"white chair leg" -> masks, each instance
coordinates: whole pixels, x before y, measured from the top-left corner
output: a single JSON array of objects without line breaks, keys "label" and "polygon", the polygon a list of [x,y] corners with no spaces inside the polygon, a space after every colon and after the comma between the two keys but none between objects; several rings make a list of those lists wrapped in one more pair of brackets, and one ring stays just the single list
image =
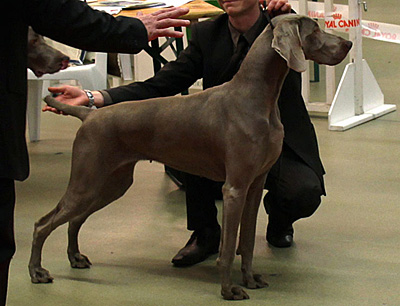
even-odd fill
[{"label": "white chair leg", "polygon": [[132,66],[131,55],[129,54],[118,54],[118,59],[121,72],[121,78],[126,81],[130,81],[133,80],[133,75]]},{"label": "white chair leg", "polygon": [[50,88],[51,82],[50,80],[43,80],[42,89],[42,97],[40,98],[43,98],[49,94],[48,89],[49,86]]},{"label": "white chair leg", "polygon": [[39,80],[28,80],[28,93],[27,112],[28,130],[29,134],[29,138],[31,142],[35,142],[40,140],[40,126],[41,106],[43,85],[43,81]]}]

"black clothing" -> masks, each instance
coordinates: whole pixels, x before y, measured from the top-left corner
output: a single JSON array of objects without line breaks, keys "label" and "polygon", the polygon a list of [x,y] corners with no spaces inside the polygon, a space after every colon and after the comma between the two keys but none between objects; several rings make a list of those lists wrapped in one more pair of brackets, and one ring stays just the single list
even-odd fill
[{"label": "black clothing", "polygon": [[5,7],[8,11],[3,17],[7,26],[2,31],[2,38],[4,42],[0,49],[0,177],[18,180],[24,180],[29,174],[29,165],[25,137],[26,106],[27,100],[27,40],[28,26],[32,26],[35,32],[80,49],[97,51],[134,53],[139,51],[147,45],[147,31],[142,22],[137,19],[122,17],[115,18],[108,14],[91,9],[86,3],[78,0],[20,0],[16,1],[8,1]]},{"label": "black clothing", "polygon": [[15,251],[14,228],[14,215],[15,197],[15,193],[14,180],[8,179],[0,178],[0,263],[4,262],[12,257]]},{"label": "black clothing", "polygon": [[85,3],[79,0],[17,0],[4,3],[6,11],[3,15],[3,23],[7,26],[2,29],[2,44],[0,50],[0,305],[4,305],[6,300],[8,273],[10,261],[15,251],[14,228],[13,224],[14,216],[15,197],[14,180],[23,180],[27,178],[29,173],[29,166],[28,155],[25,137],[27,94],[27,46],[28,26],[32,26],[36,32],[66,44],[82,49],[95,51],[133,53],[138,52],[146,46],[148,40],[147,31],[141,20],[123,17],[115,18],[108,14],[93,10]]}]

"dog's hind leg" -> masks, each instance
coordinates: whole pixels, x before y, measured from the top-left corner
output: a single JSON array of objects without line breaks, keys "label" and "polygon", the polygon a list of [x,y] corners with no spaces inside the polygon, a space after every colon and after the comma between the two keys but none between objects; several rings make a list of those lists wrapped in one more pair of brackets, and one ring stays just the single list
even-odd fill
[{"label": "dog's hind leg", "polygon": [[87,256],[81,254],[79,250],[78,237],[79,231],[82,225],[91,214],[112,202],[121,197],[133,183],[133,174],[135,163],[131,163],[118,168],[110,175],[107,184],[107,188],[102,188],[98,197],[104,201],[104,205],[94,206],[94,209],[88,211],[70,220],[68,231],[68,246],[67,253],[72,268],[90,268],[91,263]]},{"label": "dog's hind leg", "polygon": [[255,179],[248,192],[246,203],[242,216],[240,227],[240,235],[238,252],[242,257],[242,268],[241,266],[243,281],[245,286],[250,289],[254,289],[266,287],[268,285],[263,279],[261,275],[253,273],[252,266],[253,254],[255,242],[256,226],[257,217],[260,203],[262,197],[263,187],[265,183],[266,175],[262,175]]},{"label": "dog's hind leg", "polygon": [[33,236],[32,248],[31,255],[29,263],[29,271],[32,283],[47,283],[52,282],[53,279],[50,275],[48,271],[41,266],[41,257],[43,246],[45,241],[52,231],[69,220],[71,216],[61,208],[64,207],[64,196],[59,203],[56,208],[55,208],[37,222],[36,221]]},{"label": "dog's hind leg", "polygon": [[69,222],[68,233],[68,247],[67,252],[69,261],[72,268],[77,268],[81,269],[86,268],[90,268],[91,263],[89,259],[86,255],[81,254],[79,250],[78,238],[78,234],[81,227],[91,213],[89,213],[75,218]]},{"label": "dog's hind leg", "polygon": [[[58,204],[56,208],[36,222],[33,237],[31,256],[29,264],[29,270],[32,283],[47,283],[53,280],[48,271],[41,266],[41,259],[43,246],[46,239],[54,229],[70,220],[72,225],[69,231],[69,237],[70,241],[68,249],[69,254],[75,254],[79,253],[77,237],[80,227],[89,215],[107,205],[124,194],[133,181],[133,169],[136,162],[130,162],[119,167],[115,167],[114,170],[108,171],[111,167],[111,161],[107,170],[107,176],[108,180],[102,179],[99,173],[101,167],[96,167],[97,172],[91,172],[89,176],[86,171],[81,171],[78,169],[72,172],[70,183],[66,193]],[[90,189],[85,187],[87,182],[93,182]],[[92,178],[98,178],[94,181]]]}]

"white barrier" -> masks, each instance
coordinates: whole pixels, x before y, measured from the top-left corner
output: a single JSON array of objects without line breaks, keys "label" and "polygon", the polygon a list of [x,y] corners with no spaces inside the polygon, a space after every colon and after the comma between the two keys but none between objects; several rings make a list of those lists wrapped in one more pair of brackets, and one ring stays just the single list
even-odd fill
[{"label": "white barrier", "polygon": [[328,113],[329,130],[343,131],[376,118],[383,115],[396,110],[396,105],[384,105],[384,96],[367,63],[363,58],[362,47],[362,37],[370,38],[395,43],[400,43],[400,26],[368,21],[362,21],[362,9],[367,3],[360,0],[349,0],[349,5],[334,5],[332,0],[326,0],[322,3],[301,0],[299,1],[289,1],[294,9],[301,14],[305,14],[313,18],[325,19],[325,27],[328,32],[337,30],[349,32],[353,47],[350,53],[350,62],[346,67],[336,92],[335,91],[335,73],[333,67],[327,67],[326,78],[326,102],[309,102],[309,80],[308,73],[303,73],[303,95],[308,111]]},{"label": "white barrier", "polygon": [[[324,7],[331,1],[325,1],[325,3],[320,2],[306,1],[300,0],[300,4],[298,0],[289,0],[294,10],[302,14],[308,15],[310,17],[316,19],[325,19],[325,11],[328,11],[332,12],[332,16],[336,22],[334,23],[327,21],[325,24],[327,28],[339,31],[344,31],[348,32],[350,27],[354,25],[354,21],[349,21],[348,15],[349,7],[348,5],[344,5],[332,4],[332,8],[328,10]],[[388,42],[400,44],[400,25],[396,25],[373,21],[361,20],[362,32],[362,36],[368,38]],[[305,5],[302,3],[307,3],[306,5],[307,9],[301,8]]]}]

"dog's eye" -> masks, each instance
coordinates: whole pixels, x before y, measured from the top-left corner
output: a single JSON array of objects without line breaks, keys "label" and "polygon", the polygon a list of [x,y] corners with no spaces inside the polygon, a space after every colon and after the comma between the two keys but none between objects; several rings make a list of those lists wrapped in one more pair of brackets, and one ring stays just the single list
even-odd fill
[{"label": "dog's eye", "polygon": [[37,38],[33,38],[35,39],[30,40],[30,45],[34,45],[33,46],[37,44],[39,39]]}]

